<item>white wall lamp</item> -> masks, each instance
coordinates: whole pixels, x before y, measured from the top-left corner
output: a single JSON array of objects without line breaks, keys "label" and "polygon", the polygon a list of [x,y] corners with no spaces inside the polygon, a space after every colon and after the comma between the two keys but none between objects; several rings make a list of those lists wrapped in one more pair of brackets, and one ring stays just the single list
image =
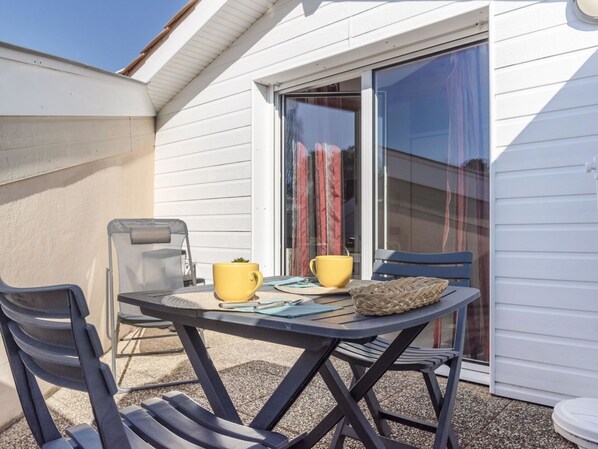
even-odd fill
[{"label": "white wall lamp", "polygon": [[577,16],[582,20],[588,23],[594,24],[598,24],[598,0],[573,0],[573,8]]}]

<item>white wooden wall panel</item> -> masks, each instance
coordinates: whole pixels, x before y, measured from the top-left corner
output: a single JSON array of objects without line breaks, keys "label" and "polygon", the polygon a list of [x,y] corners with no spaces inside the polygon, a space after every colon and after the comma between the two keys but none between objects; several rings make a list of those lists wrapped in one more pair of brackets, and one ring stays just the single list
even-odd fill
[{"label": "white wooden wall panel", "polygon": [[535,115],[538,111],[547,112],[576,108],[594,106],[598,104],[598,77],[593,77],[574,80],[523,90],[502,95],[497,101],[497,120],[517,116]]},{"label": "white wooden wall panel", "polygon": [[585,195],[565,195],[557,197],[524,198],[512,199],[496,199],[494,207],[496,218],[495,222],[497,226],[503,224],[545,224],[556,223],[561,224],[596,223],[595,203],[597,198],[593,192]]},{"label": "white wooden wall panel", "polygon": [[215,215],[195,216],[187,218],[187,223],[190,228],[200,231],[209,232],[220,231],[243,232],[249,232],[251,227],[249,214],[232,214],[230,215]]},{"label": "white wooden wall panel", "polygon": [[[551,280],[595,282],[598,268],[598,257],[594,254],[559,253],[537,252],[497,252],[495,256],[495,276],[500,277],[506,277],[524,279]],[[501,243],[497,240],[497,246]]]},{"label": "white wooden wall panel", "polygon": [[531,116],[510,118],[499,121],[496,125],[497,134],[495,143],[500,147],[508,145],[545,141],[594,135],[596,134],[595,119],[598,112],[598,106],[593,106],[578,109],[553,111]]},{"label": "white wooden wall panel", "polygon": [[595,48],[587,48],[536,60],[521,63],[496,70],[494,79],[496,90],[502,94],[509,92],[553,84],[597,75],[598,71],[598,60],[592,57],[595,52]]},{"label": "white wooden wall panel", "polygon": [[250,232],[245,232],[241,231],[237,232],[212,232],[214,231],[205,232],[199,231],[197,232],[190,233],[190,239],[193,241],[209,241],[215,248],[230,248],[250,250],[251,248],[251,236]]},{"label": "white wooden wall panel", "polygon": [[[515,305],[507,305],[499,304],[496,308],[497,328],[507,330],[521,334],[531,334],[547,336],[546,344],[552,346],[549,340],[554,337],[563,337],[563,339],[578,339],[590,346],[595,346],[598,342],[598,329],[595,325],[596,313],[584,311],[576,311],[543,307],[540,302],[540,307]],[[587,357],[585,367],[596,368],[588,365]],[[508,349],[504,351],[505,355],[509,355]],[[577,359],[582,363],[582,359]]]},{"label": "white wooden wall panel", "polygon": [[598,312],[598,285],[594,282],[587,282],[567,280],[527,279],[519,279],[502,276],[495,282],[495,296],[497,304],[508,304],[535,307],[544,307],[554,309],[560,309],[581,311]]},{"label": "white wooden wall panel", "polygon": [[595,192],[594,180],[589,176],[579,176],[586,173],[581,167],[572,166],[570,167],[555,168],[540,170],[534,170],[497,173],[495,180],[496,198],[505,198],[540,197],[549,196],[591,194]]},{"label": "white wooden wall panel", "polygon": [[169,201],[155,204],[155,214],[159,216],[167,216],[176,217],[189,216],[218,215],[249,214],[251,209],[251,197],[248,195],[244,197],[240,196],[228,198],[207,199],[187,201]]},{"label": "white wooden wall panel", "polygon": [[157,119],[156,129],[164,130],[186,124],[191,122],[195,122],[237,111],[245,108],[250,100],[250,92],[246,91],[234,95],[226,96],[215,101],[186,109],[178,113],[162,114]]},{"label": "white wooden wall panel", "polygon": [[170,201],[187,201],[199,199],[218,198],[226,198],[250,195],[251,187],[250,179],[245,180],[217,182],[203,185],[200,188],[193,185],[187,185],[176,187],[172,187],[161,189],[155,191],[155,203]]},{"label": "white wooden wall panel", "polygon": [[190,169],[163,174],[159,174],[155,176],[155,182],[154,186],[156,190],[177,186],[188,185],[195,185],[200,186],[207,183],[222,181],[226,181],[241,180],[250,177],[251,171],[251,165],[249,160],[244,162],[239,162],[222,165],[217,165],[195,169]]},{"label": "white wooden wall panel", "polygon": [[[523,383],[536,387],[527,391],[536,393],[536,401],[549,405],[554,403],[553,394],[579,397],[588,395],[588,390],[598,390],[598,378],[594,372],[587,370],[565,367],[559,367],[549,364],[544,364],[508,358],[497,357],[495,366],[496,376],[504,379],[506,385],[516,385]],[[542,392],[550,392],[548,394]]]},{"label": "white wooden wall panel", "polygon": [[181,156],[158,160],[155,163],[155,172],[157,178],[160,174],[170,173],[177,173],[180,169],[181,165],[187,166],[187,170],[229,164],[251,160],[251,150],[249,145],[245,144],[241,145],[220,149],[206,151],[199,153],[193,153]]},{"label": "white wooden wall panel", "polygon": [[248,108],[242,110],[233,112],[224,117],[216,117],[207,119],[197,123],[185,124],[173,129],[167,129],[157,134],[156,139],[156,145],[164,145],[184,140],[222,132],[230,129],[239,128],[250,125],[251,110]]},{"label": "white wooden wall panel", "polygon": [[598,363],[591,363],[598,359],[598,215],[594,180],[584,172],[584,164],[598,153],[598,94],[598,31],[574,18],[570,3],[547,0],[514,7],[514,2],[502,1],[495,4],[494,30],[495,146],[493,155],[494,185],[493,271],[494,295],[493,379],[492,390],[497,394],[552,405],[557,401],[572,396],[598,396]]},{"label": "white wooden wall panel", "polygon": [[[495,334],[499,337],[495,350],[497,356],[558,366],[575,368],[588,371],[588,360],[598,360],[598,344],[594,342],[589,342],[585,339],[561,338],[539,334],[535,334],[497,329]],[[587,360],[580,359],[575,353],[581,349],[587,353]],[[552,351],[545,350],[547,344],[551,345]]]},{"label": "white wooden wall panel", "polygon": [[[560,0],[546,0],[534,4],[527,7],[512,11],[510,14],[503,14],[496,17],[494,23],[496,30],[494,36],[495,42],[499,42],[516,37],[525,35],[567,23],[567,11],[571,5]],[[529,21],[530,14],[533,14],[537,20]]]},{"label": "white wooden wall panel", "polygon": [[505,225],[496,227],[496,251],[557,252],[568,253],[572,252],[581,253],[598,253],[598,224],[573,224],[557,225],[551,224],[531,226],[527,225]]},{"label": "white wooden wall panel", "polygon": [[[247,171],[251,157],[251,90],[253,81],[263,75],[285,70],[344,52],[356,45],[364,45],[382,39],[384,35],[394,35],[406,29],[411,29],[469,11],[488,2],[471,2],[463,3],[450,1],[397,3],[381,1],[361,2],[323,2],[319,0],[280,0],[275,5],[171,101],[161,109],[157,118],[155,200],[155,216],[179,216],[187,221],[191,234],[191,240],[202,275],[211,278],[209,263],[229,259],[231,249],[248,250],[247,243],[250,239],[250,222],[247,213],[251,206],[251,174]],[[224,16],[236,23],[239,12],[230,11]],[[227,232],[232,236],[230,241],[226,239]],[[245,6],[253,7],[250,1]]]},{"label": "white wooden wall panel", "polygon": [[169,145],[165,145],[161,147],[162,151],[156,153],[156,161],[172,158],[197,152],[204,152],[225,148],[229,148],[235,146],[248,145],[251,133],[251,129],[248,125],[247,127],[233,129],[228,131],[223,135],[221,133],[209,135],[177,142]]},{"label": "white wooden wall panel", "polygon": [[578,137],[525,144],[510,147],[510,151],[503,152],[500,159],[500,163],[496,168],[498,172],[509,172],[570,166],[576,166],[583,169],[585,163],[592,159],[595,152],[593,147],[595,140],[595,136],[583,136]]}]

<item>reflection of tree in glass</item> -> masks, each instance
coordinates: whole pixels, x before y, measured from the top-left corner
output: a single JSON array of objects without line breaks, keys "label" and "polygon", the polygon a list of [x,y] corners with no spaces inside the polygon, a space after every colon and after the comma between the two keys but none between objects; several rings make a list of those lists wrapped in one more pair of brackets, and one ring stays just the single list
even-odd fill
[{"label": "reflection of tree in glass", "polygon": [[488,171],[488,162],[486,159],[476,158],[474,159],[470,159],[464,162],[462,165],[463,168],[482,173],[484,173]]},{"label": "reflection of tree in glass", "polygon": [[303,125],[302,121],[299,117],[298,110],[298,105],[295,99],[287,99],[285,107],[284,134],[285,143],[284,147],[286,151],[285,159],[288,163],[284,164],[285,193],[287,200],[285,203],[289,212],[292,208],[293,188],[293,169],[295,158],[296,143],[301,140],[303,132]]}]

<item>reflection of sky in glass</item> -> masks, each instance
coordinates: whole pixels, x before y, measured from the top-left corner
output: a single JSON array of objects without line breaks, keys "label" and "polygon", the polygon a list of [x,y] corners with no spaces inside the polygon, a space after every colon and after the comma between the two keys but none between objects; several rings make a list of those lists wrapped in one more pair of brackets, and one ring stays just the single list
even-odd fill
[{"label": "reflection of sky in glass", "polygon": [[[316,143],[324,144],[325,143],[335,145],[344,150],[355,143],[355,111],[338,108],[339,98],[334,99],[334,114],[331,113],[331,108],[324,105],[319,105],[311,103],[305,103],[306,99],[292,98],[286,98],[286,120],[287,132],[291,131],[296,136],[297,140],[304,144],[310,152],[314,152]],[[293,109],[294,120],[289,120],[289,113]],[[344,100],[339,101],[356,101],[350,99]],[[322,102],[327,100],[317,99]],[[290,127],[295,128],[290,131]]]},{"label": "reflection of sky in glass", "polygon": [[[391,151],[396,151],[440,162],[447,163],[449,135],[449,101],[447,93],[447,81],[453,69],[451,53],[396,67],[376,71],[375,79],[379,130],[384,132],[379,135],[379,144]],[[487,90],[479,95],[481,101],[480,112],[484,126],[482,132],[483,148],[488,148],[488,129],[487,125],[488,95]],[[487,46],[477,46],[460,52],[478,52],[482,63],[478,76],[484,80],[487,76]],[[489,84],[482,80],[481,85],[485,87]]]}]

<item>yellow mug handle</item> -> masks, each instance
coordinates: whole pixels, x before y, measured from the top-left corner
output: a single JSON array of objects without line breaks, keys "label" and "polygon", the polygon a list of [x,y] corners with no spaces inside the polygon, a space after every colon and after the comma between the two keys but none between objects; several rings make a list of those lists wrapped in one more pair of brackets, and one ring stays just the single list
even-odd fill
[{"label": "yellow mug handle", "polygon": [[250,296],[250,297],[254,297],[253,296],[258,289],[262,286],[263,280],[263,274],[259,271],[254,271],[250,273],[251,278],[255,280],[256,284],[255,288],[251,291]]},{"label": "yellow mug handle", "polygon": [[317,273],[315,268],[315,264],[316,260],[315,258],[311,260],[309,264],[310,271],[317,277]]}]

